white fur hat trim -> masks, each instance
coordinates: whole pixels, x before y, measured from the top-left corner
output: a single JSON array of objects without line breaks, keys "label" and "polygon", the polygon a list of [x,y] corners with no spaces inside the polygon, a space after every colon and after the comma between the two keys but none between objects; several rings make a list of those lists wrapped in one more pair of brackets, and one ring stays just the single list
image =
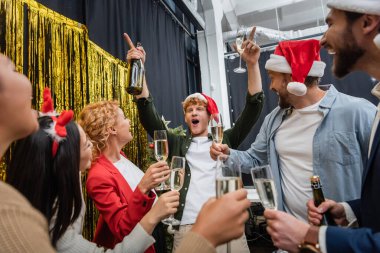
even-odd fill
[{"label": "white fur hat trim", "polygon": [[[270,59],[266,62],[265,69],[277,72],[290,74],[292,73],[291,68],[287,61],[285,57],[279,55],[271,54]],[[324,70],[326,65],[324,62],[320,61],[314,61],[312,66],[308,74],[308,76],[318,77],[322,77],[324,74]]]},{"label": "white fur hat trim", "polygon": [[52,138],[56,141],[59,142],[60,142],[67,138],[65,137],[60,137],[57,133],[55,129],[56,123],[54,120],[50,125],[49,128],[43,129],[44,133],[45,132]]},{"label": "white fur hat trim", "polygon": [[305,84],[298,82],[289,82],[287,86],[287,88],[288,92],[294,95],[299,96],[304,96],[306,94],[307,90],[307,88]]},{"label": "white fur hat trim", "polygon": [[378,49],[380,49],[380,33],[376,35],[374,39],[374,42]]},{"label": "white fur hat trim", "polygon": [[205,102],[207,105],[207,99],[200,93],[194,93],[190,95],[184,100],[184,103],[186,103],[189,99],[194,98],[196,98],[200,100]]},{"label": "white fur hat trim", "polygon": [[330,8],[338,9],[340,10],[367,14],[380,15],[380,4],[378,0],[329,0],[326,5]]}]

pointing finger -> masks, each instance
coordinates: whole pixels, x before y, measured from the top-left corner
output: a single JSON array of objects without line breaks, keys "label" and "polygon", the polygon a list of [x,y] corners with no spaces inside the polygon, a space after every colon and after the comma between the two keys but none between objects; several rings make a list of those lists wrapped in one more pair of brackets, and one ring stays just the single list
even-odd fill
[{"label": "pointing finger", "polygon": [[132,41],[127,33],[124,33],[123,35],[125,40],[131,49],[134,49],[135,47]]},{"label": "pointing finger", "polygon": [[256,26],[254,26],[251,31],[249,36],[249,40],[253,41],[256,30]]}]

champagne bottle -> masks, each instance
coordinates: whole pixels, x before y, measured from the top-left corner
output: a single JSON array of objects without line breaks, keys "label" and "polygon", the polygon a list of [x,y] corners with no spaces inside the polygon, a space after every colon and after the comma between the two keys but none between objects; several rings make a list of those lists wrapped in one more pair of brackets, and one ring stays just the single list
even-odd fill
[{"label": "champagne bottle", "polygon": [[[126,89],[129,94],[134,95],[138,95],[142,93],[145,70],[144,65],[141,59],[134,59],[128,64],[127,79],[127,85],[128,85],[127,89]],[[141,46],[141,45],[138,41],[137,46],[137,47]]]},{"label": "champagne bottle", "polygon": [[[324,195],[322,190],[322,186],[320,181],[320,177],[316,175],[315,175],[310,178],[312,191],[313,193],[314,205],[317,207],[323,202],[325,201]],[[336,224],[334,220],[328,210],[324,213],[322,223],[326,225],[332,225],[336,226]]]}]

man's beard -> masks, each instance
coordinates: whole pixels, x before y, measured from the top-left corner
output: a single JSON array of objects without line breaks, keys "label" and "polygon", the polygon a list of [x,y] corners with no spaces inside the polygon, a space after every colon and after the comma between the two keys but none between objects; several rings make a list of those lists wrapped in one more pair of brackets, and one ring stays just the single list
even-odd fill
[{"label": "man's beard", "polygon": [[343,36],[343,41],[342,45],[340,49],[336,50],[335,60],[333,68],[333,71],[336,77],[341,78],[345,76],[350,73],[353,67],[361,56],[364,54],[364,49],[360,48],[352,34],[352,31],[347,28]]},{"label": "man's beard", "polygon": [[288,100],[288,97],[283,95],[280,95],[279,93],[279,100],[278,104],[281,109],[285,109],[291,107],[291,105]]}]

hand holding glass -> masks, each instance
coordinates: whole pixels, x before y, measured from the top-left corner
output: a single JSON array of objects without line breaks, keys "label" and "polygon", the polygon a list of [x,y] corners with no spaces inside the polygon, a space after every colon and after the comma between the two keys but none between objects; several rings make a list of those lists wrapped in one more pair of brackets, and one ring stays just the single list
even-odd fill
[{"label": "hand holding glass", "polygon": [[[232,192],[242,188],[241,172],[240,163],[237,161],[233,161],[226,155],[219,155],[217,159],[216,172],[216,197],[218,198],[230,192]],[[227,253],[231,253],[231,244],[228,242],[226,245],[227,249]]]},{"label": "hand holding glass", "polygon": [[[172,158],[170,169],[171,168],[170,176],[169,180],[170,188],[173,191],[180,191],[182,188],[184,182],[185,174],[185,167],[186,161],[184,157],[174,156]],[[171,215],[170,217],[163,220],[162,219],[162,223],[169,225],[180,225],[180,221],[174,218],[174,215]]]},{"label": "hand holding glass", "polygon": [[[276,189],[271,168],[268,164],[264,166],[256,167],[251,169],[251,173],[254,184],[261,201],[262,205],[266,208],[274,210],[277,210],[278,206],[277,190]],[[275,251],[272,253],[288,253],[281,249]]]}]

